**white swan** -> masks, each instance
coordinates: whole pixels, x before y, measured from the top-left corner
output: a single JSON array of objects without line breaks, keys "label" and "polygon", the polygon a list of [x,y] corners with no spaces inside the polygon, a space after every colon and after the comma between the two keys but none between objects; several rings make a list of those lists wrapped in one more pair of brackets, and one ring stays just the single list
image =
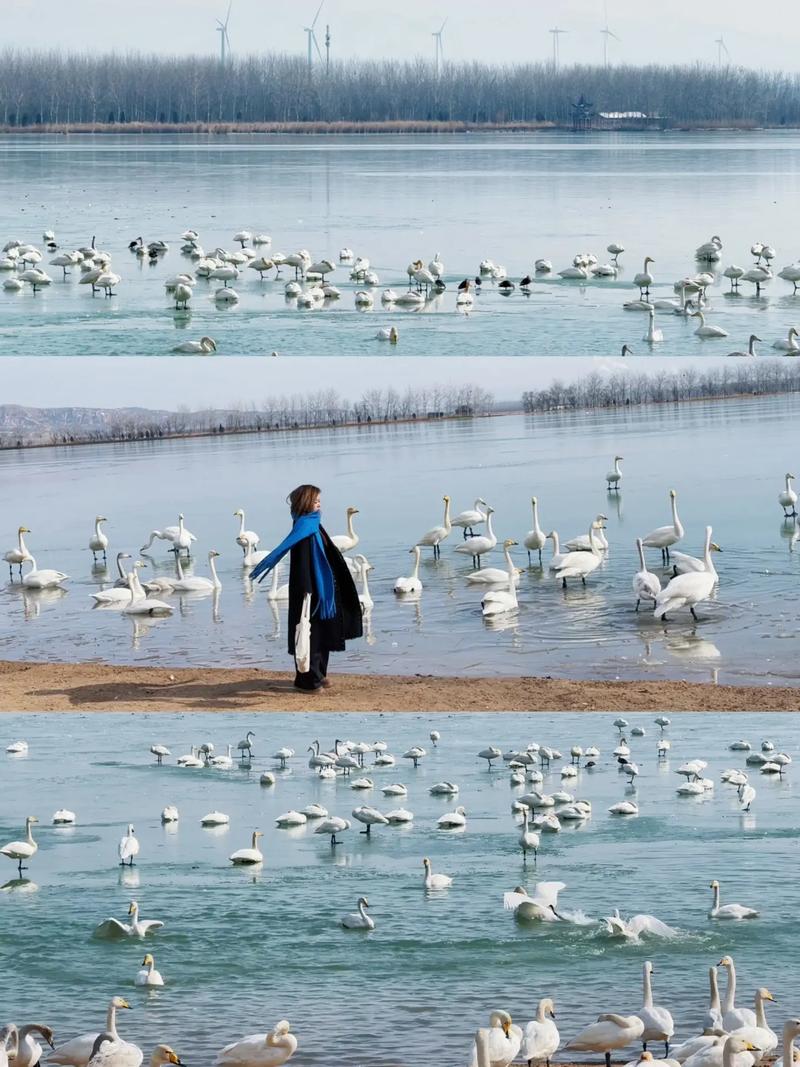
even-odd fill
[{"label": "white swan", "polygon": [[337,535],[330,538],[333,543],[341,552],[350,551],[357,546],[359,542],[359,538],[354,529],[353,524],[353,516],[359,513],[359,509],[351,506],[347,508],[346,512],[347,532],[342,535]]},{"label": "white swan", "polygon": [[463,806],[459,806],[452,812],[446,813],[439,817],[437,821],[437,828],[448,830],[464,828],[466,825],[466,810]]},{"label": "white swan", "polygon": [[529,828],[530,813],[530,809],[528,805],[523,805],[523,827],[519,836],[519,843],[523,853],[523,859],[526,864],[527,860],[527,851],[533,851],[535,858],[538,854],[538,850],[540,842],[539,834]]},{"label": "white swan", "polygon": [[554,565],[555,557],[551,560],[550,569],[554,574],[556,578],[561,580],[563,589],[567,587],[567,578],[580,578],[585,587],[586,577],[599,567],[602,560],[602,553],[594,538],[594,523],[589,528],[589,551],[573,551],[561,556],[558,563]]},{"label": "white swan", "polygon": [[118,854],[120,861],[120,865],[126,865],[133,866],[134,858],[139,854],[140,848],[140,844],[138,840],[135,836],[133,824],[129,824],[126,834],[120,840],[118,846]]},{"label": "white swan", "polygon": [[65,581],[69,579],[69,575],[54,569],[38,569],[35,558],[29,553],[27,559],[31,564],[31,568],[22,578],[22,585],[27,588],[34,589],[45,589],[58,587]]},{"label": "white swan", "polygon": [[634,276],[632,284],[636,286],[640,289],[640,297],[643,298],[649,295],[649,288],[654,282],[654,278],[652,274],[648,269],[648,265],[655,262],[649,255],[644,261],[643,270]]},{"label": "white swan", "polygon": [[423,865],[425,872],[423,882],[425,890],[440,890],[448,888],[453,884],[453,877],[442,874],[433,874],[431,866],[431,860],[426,856],[423,860]]},{"label": "white swan", "polygon": [[497,538],[493,530],[492,519],[494,508],[487,505],[486,533],[482,535],[477,535],[467,538],[460,544],[455,547],[455,551],[460,554],[471,555],[474,567],[480,567],[480,559],[482,555],[492,550],[497,545]]},{"label": "white swan", "polygon": [[235,539],[237,544],[241,547],[245,556],[256,550],[260,541],[260,537],[256,532],[245,529],[245,510],[240,508],[233,513],[240,521],[239,531]]},{"label": "white swan", "polygon": [[707,1046],[686,1059],[683,1067],[731,1067],[752,1067],[757,1057],[753,1053],[760,1055],[760,1050],[742,1038],[732,1035],[728,1035],[712,1045]]},{"label": "white swan", "polygon": [[529,1065],[545,1063],[549,1067],[551,1059],[558,1049],[560,1042],[560,1036],[554,1020],[556,1014],[553,1000],[547,996],[539,1001],[535,1019],[528,1023],[524,1029],[521,1050],[522,1057]]},{"label": "white swan", "polygon": [[371,916],[367,915],[366,910],[369,906],[367,899],[363,896],[358,899],[357,906],[358,910],[354,913],[348,913],[343,916],[340,921],[342,926],[346,929],[350,929],[371,930],[375,929],[375,923]]},{"label": "white swan", "polygon": [[142,967],[137,973],[134,980],[135,986],[163,986],[164,982],[163,978],[159,971],[155,969],[155,963],[153,955],[149,953],[145,955],[142,963]]},{"label": "white swan", "polygon": [[672,488],[669,493],[672,515],[672,524],[654,529],[642,539],[643,546],[647,548],[657,548],[661,550],[663,563],[669,562],[669,548],[683,538],[685,532],[677,513],[677,492]]},{"label": "white swan", "polygon": [[622,476],[622,472],[619,465],[624,457],[615,454],[613,462],[614,464],[613,469],[606,474],[607,490],[618,490]]},{"label": "white swan", "polygon": [[762,1055],[759,1059],[773,1051],[778,1045],[778,1036],[769,1026],[766,1018],[765,1007],[765,1001],[774,1001],[774,997],[766,987],[760,987],[755,993],[755,1004],[756,1026],[743,1026],[731,1031],[732,1034],[749,1042],[757,1049],[761,1051]]},{"label": "white swan", "polygon": [[474,534],[474,526],[483,524],[486,520],[486,512],[480,509],[482,504],[486,508],[486,502],[481,498],[476,498],[473,509],[468,509],[456,515],[451,521],[451,525],[464,529],[466,539],[466,531],[469,531],[470,535]]},{"label": "white swan", "polygon": [[218,1054],[214,1062],[216,1067],[280,1067],[291,1059],[298,1047],[298,1041],[294,1034],[290,1032],[290,1023],[286,1020],[281,1020],[275,1026],[272,1031],[266,1034],[252,1034],[224,1047]]},{"label": "white swan", "polygon": [[[711,919],[740,920],[758,917],[759,911],[739,904],[720,905],[720,882],[715,879],[710,884],[713,894],[713,904],[708,914]],[[735,973],[734,975],[734,987],[735,985]]]},{"label": "white swan", "polygon": [[279,585],[279,573],[281,569],[281,564],[279,563],[272,569],[272,574],[271,583],[266,595],[268,601],[272,602],[289,600],[289,583]]},{"label": "white swan", "polygon": [[649,317],[649,323],[647,331],[642,340],[650,344],[659,343],[664,341],[664,334],[662,329],[655,326],[655,311],[651,308],[648,313]]},{"label": "white swan", "polygon": [[637,598],[635,610],[638,612],[641,600],[655,601],[656,597],[661,590],[661,582],[657,575],[647,570],[644,555],[642,538],[636,538],[636,545],[641,569],[634,574],[632,582],[633,590]]},{"label": "white swan", "polygon": [[211,573],[211,579],[204,576],[184,576],[180,570],[180,562],[176,556],[176,563],[182,576],[173,583],[173,589],[178,592],[205,592],[222,589],[221,583],[216,572],[215,559],[221,554],[215,550],[210,550],[208,554],[208,560]]},{"label": "white swan", "polygon": [[18,566],[20,577],[22,572],[22,563],[32,559],[24,541],[24,534],[32,532],[27,527],[21,526],[17,530],[18,536],[18,546],[9,550],[4,554],[3,558],[9,565],[9,576],[13,578],[12,569],[14,565]]},{"label": "white swan", "polygon": [[504,575],[506,583],[506,589],[491,590],[484,594],[481,603],[482,613],[484,617],[503,614],[515,611],[518,607],[516,588],[518,581],[518,572],[510,554],[510,549],[518,543],[508,538],[503,545],[508,570]]},{"label": "white swan", "polygon": [[181,549],[190,555],[191,549],[191,544],[198,539],[185,527],[184,516],[181,512],[179,516],[178,525],[165,527],[162,531],[152,530],[147,542],[139,551],[144,552],[148,550],[155,539],[166,540],[171,542],[177,554]]},{"label": "white swan", "polygon": [[529,894],[523,887],[519,886],[512,892],[504,893],[503,904],[505,910],[513,911],[515,919],[528,921],[543,921],[548,922],[559,921],[560,917],[557,911],[558,895],[562,890],[566,889],[566,884],[561,882],[537,882],[534,887],[533,894]]},{"label": "white swan", "polygon": [[200,824],[203,827],[213,827],[230,825],[230,817],[226,814],[217,810],[214,810],[201,817]]},{"label": "white swan", "polygon": [[[350,829],[351,825],[350,821],[341,817],[333,815],[323,819],[315,828],[314,833],[331,837],[331,847],[341,843],[336,840],[336,835]],[[322,768],[321,774],[327,769]]]},{"label": "white swan", "polygon": [[263,863],[263,854],[258,847],[258,839],[263,837],[263,833],[256,829],[252,834],[251,847],[239,849],[229,856],[229,861],[235,865],[253,865]]},{"label": "white swan", "polygon": [[726,993],[722,1007],[723,1023],[723,1028],[729,1032],[743,1026],[754,1026],[757,1022],[755,1013],[752,1009],[736,1008],[735,1004],[736,984],[736,974],[735,967],[732,957],[725,955],[717,965],[726,968],[728,977]]},{"label": "white swan", "polygon": [[[123,923],[112,916],[97,926],[94,932],[94,936],[111,938],[132,937],[142,939],[148,934],[164,926],[163,920],[139,920],[139,907],[137,901],[131,901],[129,906],[128,915],[130,919],[130,923]],[[58,1061],[71,1063],[74,1061]]]},{"label": "white swan", "polygon": [[639,809],[637,803],[633,801],[627,800],[616,803],[608,808],[608,812],[615,815],[639,815]]},{"label": "white swan", "polygon": [[565,1049],[572,1050],[604,1053],[606,1067],[611,1067],[611,1051],[623,1048],[640,1038],[644,1030],[644,1024],[637,1014],[626,1017],[612,1013],[599,1015],[596,1022],[590,1024],[565,1045]]},{"label": "white swan", "polygon": [[528,561],[530,566],[531,560],[531,551],[538,551],[540,567],[542,563],[541,551],[545,546],[547,537],[541,529],[539,525],[538,512],[538,502],[536,497],[531,498],[533,522],[533,527],[525,536],[523,540],[523,544],[528,553]]},{"label": "white swan", "polygon": [[352,817],[366,826],[366,830],[360,832],[367,836],[371,836],[371,825],[388,825],[388,819],[377,809],[368,805],[362,805],[352,811]]},{"label": "white swan", "polygon": [[90,538],[88,546],[93,554],[93,560],[96,560],[97,554],[102,553],[104,561],[106,558],[106,552],[109,541],[108,537],[101,528],[102,524],[108,521],[106,517],[102,516],[97,516],[95,520],[94,529],[94,533]]},{"label": "white swan", "polygon": [[653,971],[652,962],[648,960],[643,963],[643,1006],[637,1014],[644,1024],[641,1040],[645,1049],[648,1042],[653,1041],[665,1041],[665,1056],[669,1056],[669,1043],[674,1031],[674,1022],[671,1014],[665,1007],[653,1004],[652,983],[651,978]]},{"label": "white swan", "polygon": [[414,569],[410,577],[399,577],[395,580],[393,591],[398,594],[412,594],[421,593],[423,586],[419,576],[419,571],[421,552],[420,548],[417,544],[409,551],[415,555]]},{"label": "white swan", "polygon": [[747,351],[736,350],[728,353],[728,357],[753,357],[757,355],[754,346],[756,341],[760,342],[762,339],[756,335],[751,334],[749,339]]},{"label": "white swan", "polygon": [[[791,487],[790,482],[795,480],[795,476],[789,472],[785,476],[785,489],[779,493],[778,501],[783,510],[785,517],[797,515],[796,507],[798,499],[798,494]],[[789,507],[792,511],[788,511]]]},{"label": "white swan", "polygon": [[[99,1032],[90,1032],[78,1036],[58,1046],[48,1057],[47,1063],[59,1065],[63,1067],[87,1067],[92,1055],[92,1051],[96,1040],[101,1036]],[[107,1011],[105,1033],[110,1035],[115,1040],[119,1040],[116,1024],[116,1010],[130,1009],[130,1004],[122,997],[116,996],[110,1001]]]},{"label": "white swan", "polygon": [[399,332],[395,326],[380,328],[375,335],[377,340],[388,342],[392,344],[397,344],[399,339]]},{"label": "white swan", "polygon": [[441,542],[448,538],[451,532],[452,526],[450,515],[450,497],[446,495],[443,498],[445,506],[444,511],[444,517],[442,525],[433,527],[420,537],[416,542],[417,545],[424,547],[432,547],[434,551],[434,558],[440,557],[440,546]]},{"label": "white swan", "polygon": [[[713,574],[716,582],[719,578],[710,553],[707,561],[703,558],[698,558],[682,552],[674,551],[671,555],[671,561],[677,574],[696,572],[707,572]],[[711,552],[723,552],[722,548],[716,542],[712,541],[709,547]]]},{"label": "white swan", "polygon": [[127,577],[130,594],[130,598],[127,604],[122,609],[124,613],[135,615],[147,615],[152,617],[171,614],[174,610],[172,606],[155,598],[147,597],[138,577],[138,569],[144,566],[141,560],[136,562]]},{"label": "white swan", "polygon": [[692,313],[691,317],[700,319],[700,324],[694,332],[696,336],[703,338],[720,338],[728,336],[728,332],[718,326],[711,324],[706,324],[704,315],[702,311]]},{"label": "white swan", "polygon": [[[604,551],[609,548],[609,543],[604,533],[605,525],[608,517],[603,514],[598,514],[595,519],[592,525],[594,533],[593,538],[597,547]],[[585,534],[581,534],[576,536],[565,542],[564,547],[572,552],[577,551],[582,551],[587,552],[591,551],[590,537]]]},{"label": "white swan", "polygon": [[477,1040],[473,1047],[470,1067],[509,1067],[517,1057],[522,1043],[523,1033],[520,1027],[513,1023],[509,1013],[501,1010],[495,1010],[490,1017],[490,1025],[488,1031],[478,1031]]},{"label": "white swan", "polygon": [[172,351],[180,353],[207,354],[217,351],[217,346],[215,340],[208,336],[202,336],[199,341],[185,341],[173,347]]},{"label": "white swan", "polygon": [[38,850],[38,845],[32,834],[32,825],[39,822],[37,816],[27,816],[25,824],[25,839],[20,841],[12,841],[0,848],[0,853],[13,860],[17,861],[19,876],[25,868],[23,861],[31,859]]},{"label": "white swan", "polygon": [[548,539],[552,540],[553,544],[553,549],[548,568],[552,573],[567,553],[561,553],[558,531],[553,530],[546,535]]},{"label": "white swan", "polygon": [[353,558],[359,566],[359,573],[361,580],[361,590],[358,595],[363,615],[369,613],[375,604],[369,589],[368,580],[368,572],[374,568],[364,555],[360,554]]},{"label": "white swan", "polygon": [[794,1038],[800,1035],[800,1019],[794,1018],[786,1021],[783,1030],[783,1054],[782,1058],[776,1061],[773,1067],[794,1067],[794,1064],[798,1062],[798,1053],[794,1046]]},{"label": "white swan", "polygon": [[673,578],[664,589],[656,596],[654,614],[656,618],[666,618],[667,612],[688,606],[692,617],[697,621],[694,606],[707,599],[711,595],[717,579],[716,572],[713,568],[710,555],[712,543],[711,538],[712,528],[707,525],[704,549],[705,570],[701,572],[692,571]]}]

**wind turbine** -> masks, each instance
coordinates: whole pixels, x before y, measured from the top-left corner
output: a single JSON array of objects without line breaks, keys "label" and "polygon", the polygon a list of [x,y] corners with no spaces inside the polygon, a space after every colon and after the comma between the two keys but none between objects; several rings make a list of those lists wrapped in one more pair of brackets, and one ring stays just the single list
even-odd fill
[{"label": "wind turbine", "polygon": [[224,22],[217,18],[217,31],[220,35],[220,61],[222,66],[225,66],[226,60],[229,56],[230,52],[230,41],[228,33],[228,26],[232,5],[232,0],[229,0],[228,10]]},{"label": "wind turbine", "polygon": [[718,65],[722,67],[722,57],[724,53],[728,61],[730,60],[730,54],[722,36],[715,40],[718,52]]},{"label": "wind turbine", "polygon": [[620,38],[609,29],[608,23],[607,4],[604,2],[604,11],[605,23],[604,27],[600,32],[603,37],[603,55],[604,67],[608,67],[608,46],[609,38],[619,42]]},{"label": "wind turbine", "polygon": [[438,79],[440,75],[440,70],[444,65],[444,57],[442,35],[447,21],[446,17],[439,30],[433,33],[435,45],[435,77]]},{"label": "wind turbine", "polygon": [[320,13],[324,4],[324,0],[321,0],[319,7],[313,20],[309,28],[305,26],[304,31],[307,35],[308,51],[308,67],[310,75],[313,64],[313,54],[312,45],[315,49],[320,60],[322,60],[322,55],[315,33],[314,29]]},{"label": "wind turbine", "polygon": [[558,68],[560,56],[559,41],[559,36],[569,31],[567,31],[556,27],[548,31],[553,37],[553,66],[554,70]]}]

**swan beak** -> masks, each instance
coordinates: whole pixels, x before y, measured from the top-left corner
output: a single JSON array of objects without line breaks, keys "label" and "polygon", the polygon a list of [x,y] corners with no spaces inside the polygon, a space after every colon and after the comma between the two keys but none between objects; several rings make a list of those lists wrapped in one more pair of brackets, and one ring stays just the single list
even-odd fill
[{"label": "swan beak", "polygon": [[180,1058],[174,1051],[170,1050],[168,1054],[168,1062],[171,1064],[181,1065],[182,1063]]},{"label": "swan beak", "polygon": [[723,551],[721,547],[717,544],[717,543],[713,542],[710,545],[710,549],[717,552],[721,552]]},{"label": "swan beak", "polygon": [[759,1052],[763,1050],[754,1045],[748,1042],[745,1042],[745,1046],[747,1051],[754,1051]]},{"label": "swan beak", "polygon": [[125,1009],[127,1009],[132,1010],[130,1005],[126,1000],[122,1000],[121,1004],[119,1006]]},{"label": "swan beak", "polygon": [[502,1028],[506,1036],[509,1037],[510,1030],[511,1024],[510,1018],[509,1020],[502,1022]]}]

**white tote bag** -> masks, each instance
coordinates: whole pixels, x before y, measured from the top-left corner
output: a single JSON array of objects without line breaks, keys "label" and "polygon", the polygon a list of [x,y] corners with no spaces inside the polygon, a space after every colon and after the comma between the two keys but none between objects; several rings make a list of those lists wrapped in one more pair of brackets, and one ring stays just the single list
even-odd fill
[{"label": "white tote bag", "polygon": [[300,618],[295,630],[295,656],[297,671],[301,673],[307,673],[310,669],[311,647],[311,627],[310,623],[311,607],[311,595],[306,593],[302,606]]}]

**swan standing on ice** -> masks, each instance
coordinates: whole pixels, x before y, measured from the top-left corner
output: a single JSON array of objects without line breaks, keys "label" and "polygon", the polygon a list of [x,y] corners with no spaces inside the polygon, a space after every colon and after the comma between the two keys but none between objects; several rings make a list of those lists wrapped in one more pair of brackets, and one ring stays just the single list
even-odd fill
[{"label": "swan standing on ice", "polygon": [[[87,1067],[92,1056],[92,1052],[95,1042],[101,1035],[97,1032],[90,1032],[78,1036],[58,1046],[48,1058],[48,1064],[55,1064],[64,1067]],[[121,1040],[116,1027],[116,1010],[130,1009],[130,1004],[122,997],[116,996],[110,1001],[107,1011],[105,1031],[115,1041]]]},{"label": "swan standing on ice", "polygon": [[96,516],[94,527],[94,532],[89,541],[88,547],[93,552],[93,561],[96,561],[97,553],[102,553],[104,562],[107,558],[106,552],[109,541],[108,537],[101,528],[101,524],[108,521],[106,517],[100,516]]},{"label": "swan standing on ice", "polygon": [[135,986],[163,986],[164,982],[163,978],[159,971],[155,969],[155,963],[153,955],[149,953],[145,955],[142,964],[142,968],[138,971],[134,981]]},{"label": "swan standing on ice", "polygon": [[363,896],[358,899],[357,906],[358,910],[354,913],[347,913],[341,919],[341,925],[346,929],[368,930],[370,931],[375,929],[375,921],[365,912],[369,905],[367,899]]},{"label": "swan standing on ice", "polygon": [[224,1047],[218,1054],[214,1063],[216,1067],[280,1067],[291,1059],[298,1047],[298,1041],[294,1034],[290,1032],[290,1022],[282,1019],[275,1026],[272,1031],[266,1034],[252,1034]]},{"label": "swan standing on ice", "polygon": [[707,526],[704,549],[705,570],[701,572],[694,571],[680,575],[670,580],[666,588],[656,595],[654,617],[666,619],[667,612],[688,606],[694,620],[699,621],[693,606],[707,599],[711,595],[717,580],[716,572],[711,564],[710,553],[712,549],[712,527]]},{"label": "swan standing on ice", "polygon": [[253,755],[252,748],[252,741],[255,737],[254,731],[248,731],[245,738],[239,741],[237,745],[237,749],[239,754],[240,760],[251,760]]},{"label": "swan standing on ice", "polygon": [[669,1043],[674,1031],[674,1022],[671,1014],[664,1006],[654,1005],[653,1000],[651,976],[653,972],[652,962],[648,960],[643,963],[643,1007],[637,1014],[645,1026],[641,1036],[644,1051],[649,1041],[665,1041],[665,1056],[669,1057]]},{"label": "swan standing on ice", "polygon": [[422,547],[432,547],[434,559],[440,558],[440,544],[449,537],[452,529],[452,525],[450,517],[450,497],[446,495],[443,498],[445,506],[443,524],[430,529],[417,540],[416,544]]},{"label": "swan standing on ice", "polygon": [[677,513],[677,492],[672,488],[669,493],[672,515],[672,524],[657,528],[646,535],[642,540],[643,546],[647,548],[657,548],[661,550],[663,563],[669,563],[669,548],[683,538],[685,532]]},{"label": "swan standing on ice", "polygon": [[536,1018],[527,1024],[524,1029],[521,1050],[522,1057],[529,1065],[545,1063],[546,1067],[550,1067],[551,1057],[557,1052],[560,1042],[560,1037],[556,1024],[552,1021],[556,1016],[555,1007],[552,998],[542,998],[538,1004]]},{"label": "swan standing on ice", "polygon": [[[788,472],[785,476],[785,489],[779,493],[778,501],[784,512],[784,517],[795,516],[797,515],[796,507],[798,498],[798,494],[791,487],[790,482],[795,480],[795,476]],[[791,507],[791,511],[786,510]]]},{"label": "swan standing on ice", "polygon": [[120,865],[128,865],[132,867],[134,862],[134,858],[139,854],[140,846],[138,839],[134,836],[134,828],[132,824],[128,824],[127,832],[121,839],[118,846],[118,853],[120,861]]},{"label": "swan standing on ice", "polygon": [[648,269],[648,264],[656,262],[649,256],[644,259],[643,270],[635,275],[632,284],[640,289],[640,299],[644,299],[645,297],[649,297],[649,288],[654,282],[654,278],[652,274]]},{"label": "swan standing on ice", "polygon": [[17,862],[20,877],[27,867],[23,866],[23,861],[31,859],[39,849],[32,835],[32,825],[40,820],[34,816],[27,816],[25,826],[26,835],[24,840],[18,841],[12,841],[0,848],[0,853]]},{"label": "swan standing on ice", "polygon": [[31,532],[27,527],[21,526],[17,530],[18,536],[18,544],[17,548],[10,549],[4,555],[2,559],[9,564],[9,576],[13,579],[12,566],[18,566],[20,578],[22,574],[22,564],[32,558],[24,542],[23,535]]},{"label": "swan standing on ice", "polygon": [[448,888],[453,884],[453,877],[443,874],[433,874],[431,867],[431,861],[426,856],[423,860],[423,865],[425,872],[423,882],[425,890],[440,890]]},{"label": "swan standing on ice", "polygon": [[481,506],[486,507],[486,502],[481,498],[476,498],[473,509],[468,509],[455,516],[451,521],[451,525],[459,527],[464,530],[464,540],[469,536],[474,535],[474,526],[483,524],[486,520],[486,513],[481,510]]},{"label": "swan standing on ice", "polygon": [[640,565],[640,569],[635,574],[632,581],[633,590],[637,597],[635,610],[638,611],[642,599],[655,602],[657,596],[661,590],[661,582],[657,575],[647,570],[644,557],[643,542],[641,538],[636,538],[636,544]]},{"label": "swan standing on ice", "polygon": [[743,783],[738,786],[737,794],[741,804],[741,810],[744,812],[749,812],[752,804],[756,796],[756,790],[747,783]]},{"label": "swan standing on ice", "polygon": [[171,754],[170,750],[165,746],[160,744],[154,744],[150,746],[150,752],[156,756],[157,764],[161,766],[164,756],[170,756]]},{"label": "swan standing on ice", "polygon": [[607,491],[618,490],[622,475],[619,464],[625,458],[616,454],[613,461],[614,464],[613,469],[606,473]]},{"label": "swan standing on ice", "polygon": [[[710,884],[713,894],[713,902],[712,907],[708,914],[711,919],[738,920],[756,918],[759,913],[754,909],[737,904],[720,905],[720,882],[715,879]],[[729,986],[731,973],[733,973],[733,983],[735,992],[735,972],[731,963],[729,970]],[[721,963],[720,965],[728,965]]]}]

